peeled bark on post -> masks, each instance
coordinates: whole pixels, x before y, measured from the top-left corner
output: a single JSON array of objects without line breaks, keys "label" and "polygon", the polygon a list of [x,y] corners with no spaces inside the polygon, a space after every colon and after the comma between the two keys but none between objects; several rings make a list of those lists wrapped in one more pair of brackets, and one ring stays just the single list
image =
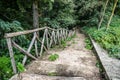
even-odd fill
[{"label": "peeled bark on post", "polygon": [[38,6],[38,0],[33,0],[33,27],[35,28],[39,28],[39,19]]},{"label": "peeled bark on post", "polygon": [[115,0],[114,6],[112,10],[112,13],[110,17],[107,25],[106,30],[108,29],[110,24],[115,11],[115,9],[117,5],[118,0]]},{"label": "peeled bark on post", "polygon": [[98,31],[100,29],[103,19],[103,18],[105,14],[105,13],[109,0],[107,0],[105,6],[104,7],[104,11],[103,11],[101,19],[98,26]]}]

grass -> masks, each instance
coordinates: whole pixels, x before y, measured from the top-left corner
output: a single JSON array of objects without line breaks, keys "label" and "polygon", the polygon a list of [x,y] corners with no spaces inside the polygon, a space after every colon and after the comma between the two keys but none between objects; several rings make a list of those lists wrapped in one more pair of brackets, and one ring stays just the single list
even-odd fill
[{"label": "grass", "polygon": [[54,61],[59,58],[59,55],[57,54],[51,54],[48,59],[51,61]]},{"label": "grass", "polygon": [[85,46],[86,49],[92,50],[93,47],[90,40],[87,38],[85,40],[86,45]]},{"label": "grass", "polygon": [[46,75],[51,76],[57,76],[56,72],[50,72]]},{"label": "grass", "polygon": [[97,60],[96,65],[97,68],[98,66],[101,76],[102,80],[107,80],[105,74],[105,72],[101,63],[99,63],[101,62]]}]

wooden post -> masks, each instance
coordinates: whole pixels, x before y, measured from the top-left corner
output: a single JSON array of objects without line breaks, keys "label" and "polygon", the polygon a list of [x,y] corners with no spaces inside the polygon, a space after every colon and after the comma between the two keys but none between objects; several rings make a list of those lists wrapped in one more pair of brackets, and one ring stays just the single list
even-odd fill
[{"label": "wooden post", "polygon": [[60,35],[59,33],[60,37],[60,41],[62,41],[62,30],[60,30]]},{"label": "wooden post", "polygon": [[[42,45],[42,42],[37,35],[37,39]],[[47,53],[48,53],[47,49],[44,44],[43,46]]]},{"label": "wooden post", "polygon": [[11,60],[13,70],[15,74],[17,73],[17,69],[16,68],[14,56],[12,47],[11,38],[7,38],[7,43],[8,47]]},{"label": "wooden post", "polygon": [[65,31],[66,35],[66,40],[68,35],[68,34],[67,30]]},{"label": "wooden post", "polygon": [[[35,34],[31,42],[27,51],[29,54],[30,50],[31,50],[36,38],[36,36]],[[25,54],[25,56],[22,63],[23,63],[24,66],[27,59],[27,56]]]},{"label": "wooden post", "polygon": [[73,33],[73,32],[71,29],[71,37]]},{"label": "wooden post", "polygon": [[55,33],[55,38],[56,44],[57,46],[57,30]]},{"label": "wooden post", "polygon": [[62,37],[64,41],[64,29],[62,29]]},{"label": "wooden post", "polygon": [[66,39],[66,34],[64,29],[64,39]]},{"label": "wooden post", "polygon": [[[38,56],[38,49],[37,44],[37,40],[35,38],[35,51],[37,58]],[[37,37],[37,32],[35,32],[34,35],[35,36]]]},{"label": "wooden post", "polygon": [[55,31],[53,31],[53,39],[55,44],[56,44],[56,40],[55,35],[56,37]]},{"label": "wooden post", "polygon": [[57,41],[59,45],[60,43],[60,41],[59,30],[58,29],[56,33],[57,37],[57,40],[59,41]]},{"label": "wooden post", "polygon": [[74,35],[76,35],[76,31],[74,29]]},{"label": "wooden post", "polygon": [[56,45],[58,44],[58,37],[57,30],[55,33]]},{"label": "wooden post", "polygon": [[59,39],[61,45],[61,30],[59,30]]},{"label": "wooden post", "polygon": [[71,37],[71,31],[69,31],[68,37]]},{"label": "wooden post", "polygon": [[61,29],[61,34],[62,40],[64,40],[63,33],[63,29]]},{"label": "wooden post", "polygon": [[62,35],[64,41],[64,29],[62,29]]},{"label": "wooden post", "polygon": [[68,31],[68,39],[70,36],[70,31]]},{"label": "wooden post", "polygon": [[63,29],[63,31],[64,41],[66,39],[65,36],[65,29]]},{"label": "wooden post", "polygon": [[49,51],[50,47],[51,41],[51,35],[48,29],[48,35],[50,38],[48,41],[49,42],[48,49]]},{"label": "wooden post", "polygon": [[46,29],[45,29],[42,42],[40,54],[41,57],[42,55],[44,44],[46,32]]},{"label": "wooden post", "polygon": [[53,30],[52,33],[50,40],[50,42],[49,49],[52,45],[53,41]]},{"label": "wooden post", "polygon": [[47,49],[49,49],[49,45],[48,36],[48,29],[46,29],[46,36],[45,34],[46,37]]},{"label": "wooden post", "polygon": [[21,47],[13,41],[12,42],[14,47],[20,51],[24,54],[30,57],[35,60],[37,60],[37,58],[32,55],[28,52],[26,51]]},{"label": "wooden post", "polygon": [[[42,42],[37,35],[37,39],[42,45]],[[47,53],[48,51],[45,45],[43,45],[43,46],[46,51]]]},{"label": "wooden post", "polygon": [[37,58],[38,56],[38,49],[37,44],[37,40],[35,40],[35,51]]},{"label": "wooden post", "polygon": [[59,30],[57,30],[56,35],[57,42],[59,45]]}]

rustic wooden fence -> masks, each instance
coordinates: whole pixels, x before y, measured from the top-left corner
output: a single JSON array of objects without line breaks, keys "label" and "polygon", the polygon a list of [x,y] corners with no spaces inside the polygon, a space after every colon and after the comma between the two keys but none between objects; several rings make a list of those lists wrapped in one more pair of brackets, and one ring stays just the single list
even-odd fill
[{"label": "rustic wooden fence", "polygon": [[[44,49],[46,51],[52,47],[50,46],[57,44],[55,45],[61,44],[61,41],[67,39],[69,37],[73,36],[75,33],[75,31],[68,30],[66,29],[61,29],[63,28],[59,29],[54,29],[47,27],[42,27],[44,28],[39,28],[37,29],[24,31],[11,33],[6,33],[5,35],[5,39],[6,37],[8,47],[11,60],[12,66],[14,73],[17,73],[17,69],[16,67],[15,60],[14,56],[13,47],[20,51],[21,52],[25,55],[22,62],[24,66],[25,64],[25,63],[28,57],[33,58],[31,59],[37,60],[37,57],[42,55]],[[16,43],[13,39],[13,37],[19,36],[22,35],[29,34],[32,33],[33,35],[33,37],[31,41],[27,50],[26,50]],[[41,41],[40,37],[38,35],[38,34],[40,31],[44,31],[44,33]],[[31,50],[34,45],[35,53],[33,56],[30,52]],[[37,44],[40,43],[41,45],[40,49],[39,49]],[[46,40],[46,44],[45,46],[45,42]]]}]

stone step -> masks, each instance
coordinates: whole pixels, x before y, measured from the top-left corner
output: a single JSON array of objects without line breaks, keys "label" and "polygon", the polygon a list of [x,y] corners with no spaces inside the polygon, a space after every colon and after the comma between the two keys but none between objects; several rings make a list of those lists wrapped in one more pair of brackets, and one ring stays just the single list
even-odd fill
[{"label": "stone step", "polygon": [[19,76],[18,74],[14,76],[9,80],[87,80],[85,78],[81,77],[70,77],[56,76],[47,76],[43,75],[31,74],[21,73]]},{"label": "stone step", "polygon": [[99,75],[97,74],[95,73],[99,73],[94,71],[95,67],[91,67],[81,64],[83,65],[76,63],[78,64],[72,63],[74,64],[70,63],[72,64],[62,63],[56,63],[49,61],[35,61],[29,65],[26,72],[24,73],[29,73],[43,75],[51,75],[60,76],[64,76],[71,77],[69,76],[80,77],[93,78]]}]

